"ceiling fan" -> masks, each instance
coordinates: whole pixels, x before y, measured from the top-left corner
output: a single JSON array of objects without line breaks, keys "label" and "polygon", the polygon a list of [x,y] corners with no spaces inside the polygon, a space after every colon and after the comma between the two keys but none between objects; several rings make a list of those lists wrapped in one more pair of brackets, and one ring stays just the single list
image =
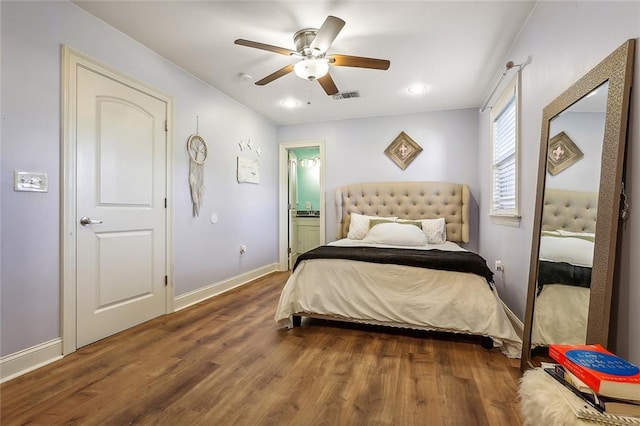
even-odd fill
[{"label": "ceiling fan", "polygon": [[288,65],[256,82],[255,85],[265,85],[283,76],[293,72],[298,76],[312,81],[317,80],[328,95],[333,95],[339,92],[329,72],[329,66],[340,66],[387,70],[391,64],[389,60],[334,54],[327,55],[327,51],[345,24],[342,19],[329,15],[319,29],[309,28],[298,31],[293,35],[296,51],[276,46],[243,39],[235,39],[235,44],[269,51],[288,56],[300,58],[297,63]]}]

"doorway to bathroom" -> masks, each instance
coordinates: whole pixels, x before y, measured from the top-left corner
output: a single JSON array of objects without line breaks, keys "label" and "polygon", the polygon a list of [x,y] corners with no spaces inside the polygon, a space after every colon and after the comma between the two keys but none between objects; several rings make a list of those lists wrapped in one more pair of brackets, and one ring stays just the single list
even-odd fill
[{"label": "doorway to bathroom", "polygon": [[280,270],[292,269],[298,255],[325,243],[325,220],[324,161],[324,140],[319,140],[312,141],[281,143],[280,148],[280,206],[279,210],[280,224]]}]

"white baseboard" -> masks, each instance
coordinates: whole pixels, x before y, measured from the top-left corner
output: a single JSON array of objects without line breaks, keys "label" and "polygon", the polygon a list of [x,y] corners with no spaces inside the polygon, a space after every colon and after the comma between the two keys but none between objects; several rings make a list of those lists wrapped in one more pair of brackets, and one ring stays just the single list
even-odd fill
[{"label": "white baseboard", "polygon": [[[57,338],[0,358],[0,384],[41,367],[58,360],[62,358],[62,338]],[[174,307],[177,311],[250,282],[256,279],[278,270],[278,264],[274,263],[245,273],[188,293],[176,297]]]},{"label": "white baseboard", "polygon": [[57,338],[0,358],[0,383],[2,383],[29,372],[62,358],[62,338]]},{"label": "white baseboard", "polygon": [[278,270],[279,264],[273,263],[256,269],[227,279],[176,297],[174,300],[174,310],[177,311],[193,305],[205,300],[223,293],[235,288],[246,284],[256,279]]},{"label": "white baseboard", "polygon": [[515,315],[505,303],[501,300],[501,302],[506,314],[513,326],[516,332],[521,339],[523,339],[524,329],[524,325],[522,321]]}]

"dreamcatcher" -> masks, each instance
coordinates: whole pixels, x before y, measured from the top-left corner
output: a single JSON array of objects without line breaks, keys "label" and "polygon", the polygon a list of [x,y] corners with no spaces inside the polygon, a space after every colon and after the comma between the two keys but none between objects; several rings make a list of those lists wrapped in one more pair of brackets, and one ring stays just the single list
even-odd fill
[{"label": "dreamcatcher", "polygon": [[196,132],[188,138],[187,147],[190,158],[190,162],[189,181],[193,206],[193,216],[199,216],[200,207],[202,202],[205,187],[204,182],[204,164],[208,154],[208,150],[206,142],[203,137]]}]

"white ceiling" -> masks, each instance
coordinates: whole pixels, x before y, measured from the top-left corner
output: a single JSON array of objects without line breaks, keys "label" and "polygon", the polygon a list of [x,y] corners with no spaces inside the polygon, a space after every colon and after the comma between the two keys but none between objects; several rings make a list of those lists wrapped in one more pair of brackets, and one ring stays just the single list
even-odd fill
[{"label": "white ceiling", "polygon": [[[277,124],[289,124],[349,118],[475,107],[480,105],[507,61],[524,62],[525,58],[506,58],[509,48],[535,5],[535,1],[350,1],[333,0],[313,1],[152,1],[74,0],[75,4],[128,35],[187,71]],[[361,98],[336,100],[326,95],[318,83],[304,80],[292,73],[261,87],[253,83],[297,59],[286,56],[233,44],[235,39],[242,38],[295,50],[292,34],[303,28],[319,28],[329,14],[345,20],[346,24],[327,52],[391,60],[391,67],[386,71],[341,67],[332,67],[330,72],[340,92],[359,91]],[[409,95],[407,87],[418,82],[427,84],[431,90],[422,95]],[[289,110],[280,103],[286,98],[299,99],[300,106]],[[239,76],[245,72],[254,79],[248,82]]]}]

